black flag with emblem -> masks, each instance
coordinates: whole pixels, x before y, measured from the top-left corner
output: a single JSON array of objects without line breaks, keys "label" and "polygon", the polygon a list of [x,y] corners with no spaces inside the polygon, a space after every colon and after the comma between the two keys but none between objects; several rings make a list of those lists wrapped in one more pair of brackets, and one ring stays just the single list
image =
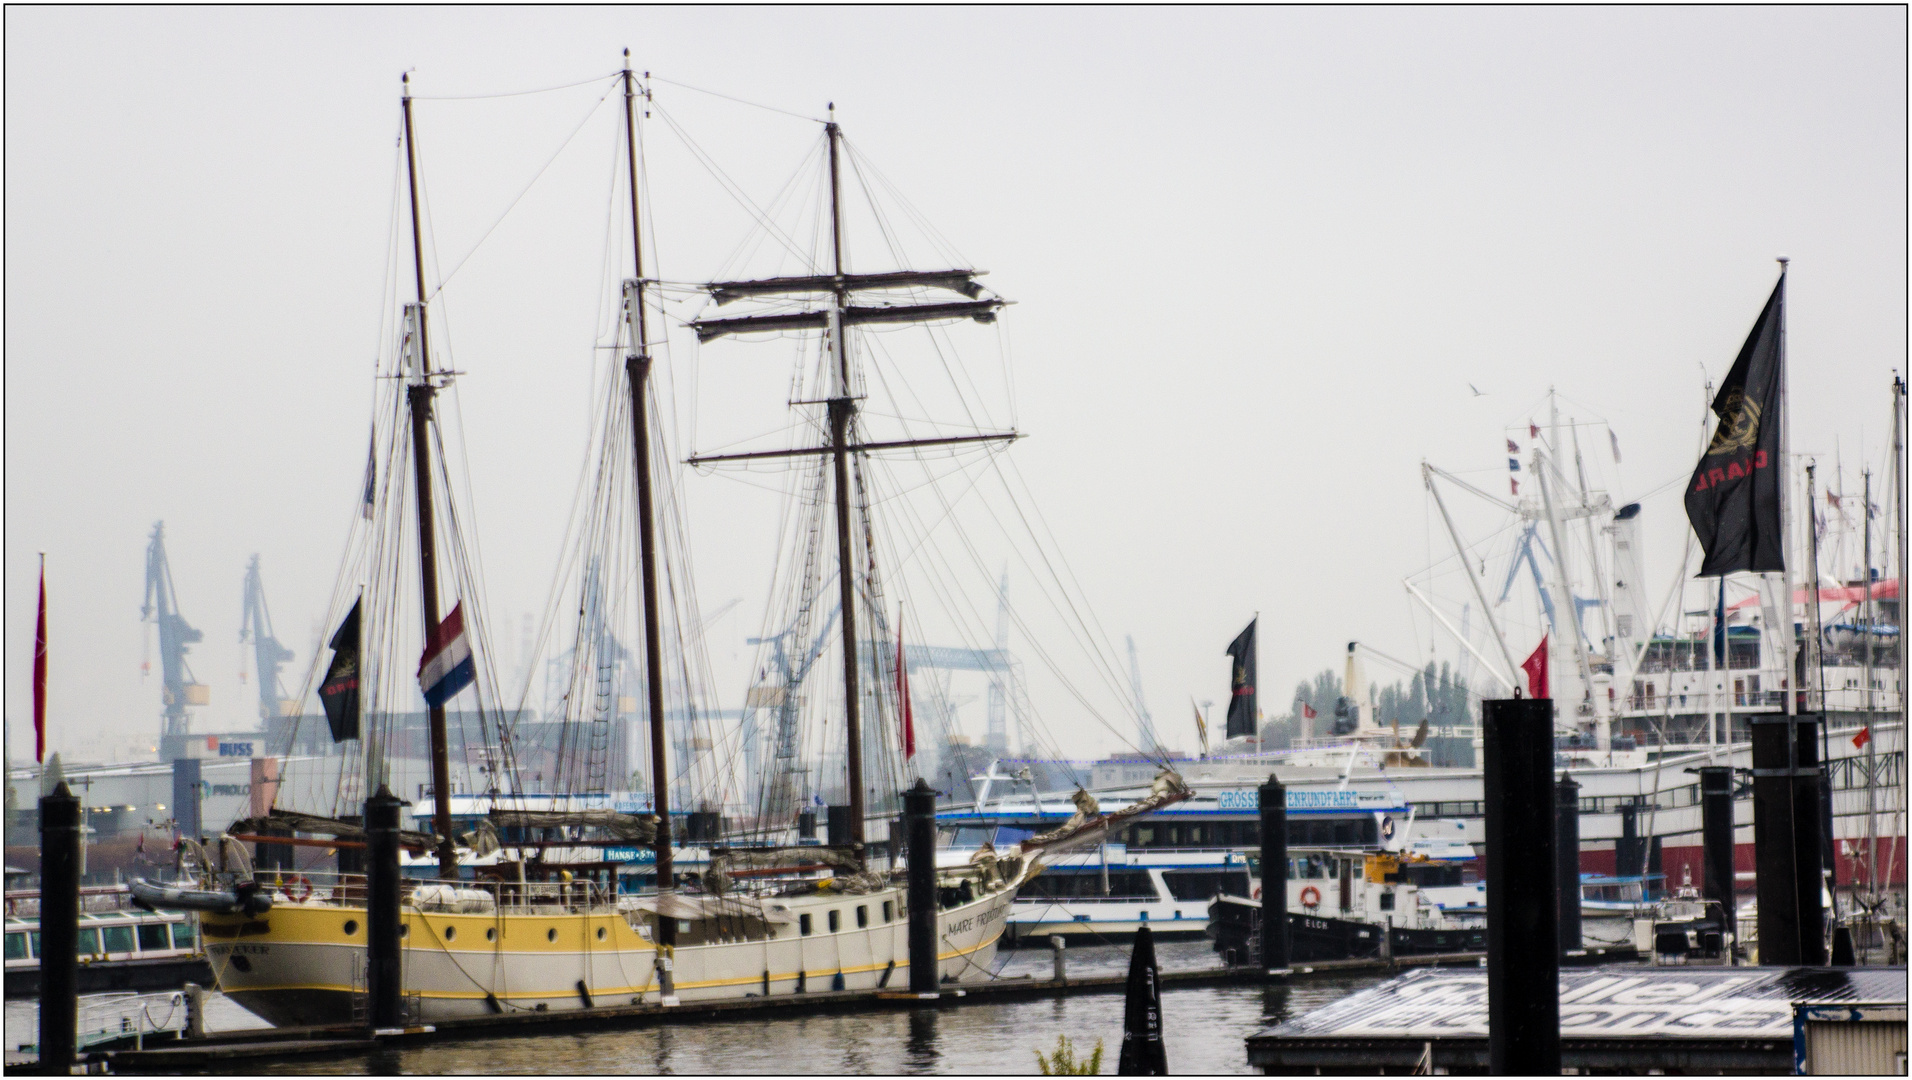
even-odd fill
[{"label": "black flag with emblem", "polygon": [[1685,508],[1705,555],[1698,577],[1713,577],[1739,571],[1778,572],[1784,569],[1782,510],[1783,466],[1780,460],[1781,358],[1785,277],[1783,273],[1711,405],[1719,421],[1712,440],[1694,472],[1685,496]]},{"label": "black flag with emblem", "polygon": [[1225,738],[1254,735],[1258,728],[1256,689],[1256,636],[1257,616],[1226,649],[1231,659],[1230,699],[1227,713]]},{"label": "black flag with emblem", "polygon": [[329,642],[334,654],[318,693],[335,743],[360,737],[360,612],[361,600],[356,602]]}]

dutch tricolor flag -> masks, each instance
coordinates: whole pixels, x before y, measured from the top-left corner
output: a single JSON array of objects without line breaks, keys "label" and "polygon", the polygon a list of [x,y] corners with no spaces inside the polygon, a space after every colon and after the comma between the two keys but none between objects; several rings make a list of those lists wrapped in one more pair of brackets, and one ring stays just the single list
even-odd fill
[{"label": "dutch tricolor flag", "polygon": [[464,631],[461,604],[456,605],[431,635],[423,654],[419,670],[420,687],[429,706],[437,708],[475,681],[475,665],[473,655]]}]

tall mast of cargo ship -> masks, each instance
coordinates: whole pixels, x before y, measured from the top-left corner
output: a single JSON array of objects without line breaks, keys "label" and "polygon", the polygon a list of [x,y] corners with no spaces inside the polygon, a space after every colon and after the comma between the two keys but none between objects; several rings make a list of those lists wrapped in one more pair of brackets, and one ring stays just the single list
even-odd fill
[{"label": "tall mast of cargo ship", "polygon": [[[625,361],[630,400],[641,569],[641,581],[650,733],[653,812],[657,822],[654,844],[658,894],[670,892],[674,886],[667,772],[667,719],[664,708],[650,438],[646,400],[652,360],[647,340],[640,204],[635,135],[635,103],[638,95],[626,48],[622,73],[625,96],[625,123],[632,234],[634,277],[623,285],[624,314],[629,345]],[[660,913],[657,923],[658,945],[674,945],[676,920]]]},{"label": "tall mast of cargo ship", "polygon": [[[701,342],[732,333],[806,328],[823,330],[829,355],[831,386],[826,400],[830,442],[822,446],[691,458],[689,464],[826,454],[832,457],[845,702],[846,774],[851,848],[860,859],[865,849],[865,798],[856,625],[856,563],[853,559],[849,455],[874,450],[1013,440],[1016,432],[880,442],[853,443],[856,407],[847,328],[862,323],[919,323],[960,318],[991,322],[1005,301],[995,297],[976,299],[984,293],[973,270],[907,271],[861,275],[848,273],[844,259],[845,231],[842,211],[841,134],[832,103],[825,127],[829,188],[830,262],[828,274],[719,283],[706,286],[719,304],[749,297],[799,294],[828,295],[828,306],[796,313],[692,321]],[[858,290],[926,288],[949,289],[970,298],[960,302],[862,306],[851,303]]]},{"label": "tall mast of cargo ship", "polygon": [[[408,74],[402,76],[402,105],[416,290],[416,302],[406,305],[405,365],[414,469],[423,621],[426,641],[430,641],[440,622],[429,431],[435,389],[427,340],[427,298],[422,259],[422,233],[419,209],[412,104]],[[450,783],[445,711],[442,704],[429,706],[428,717],[434,804],[434,828],[440,877],[457,877],[457,859],[451,838]]]}]

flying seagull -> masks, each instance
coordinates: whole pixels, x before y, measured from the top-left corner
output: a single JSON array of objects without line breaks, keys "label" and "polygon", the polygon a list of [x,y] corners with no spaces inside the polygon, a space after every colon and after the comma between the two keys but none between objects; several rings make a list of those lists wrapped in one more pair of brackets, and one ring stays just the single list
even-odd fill
[{"label": "flying seagull", "polygon": [[1468,385],[1474,396],[1487,396],[1486,392],[1481,391],[1470,382],[1466,385]]}]

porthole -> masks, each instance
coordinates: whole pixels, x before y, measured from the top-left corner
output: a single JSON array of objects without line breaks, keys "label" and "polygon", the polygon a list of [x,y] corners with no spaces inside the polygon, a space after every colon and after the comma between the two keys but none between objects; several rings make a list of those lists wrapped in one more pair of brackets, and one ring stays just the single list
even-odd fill
[{"label": "porthole", "polygon": [[399,931],[399,936],[404,939],[409,937],[409,924],[402,924]]},{"label": "porthole", "polygon": [[548,928],[546,936],[548,942],[556,943],[557,938],[557,931],[553,928]]},{"label": "porthole", "polygon": [[450,941],[454,940],[456,936],[456,928],[453,926],[446,926],[444,933],[445,940]]},{"label": "porthole", "polygon": [[495,927],[486,929],[486,940],[489,942],[495,942],[497,938],[497,931]]},{"label": "porthole", "polygon": [[607,930],[603,927],[598,927],[596,930],[596,939],[603,942],[607,936]]},{"label": "porthole", "polygon": [[358,929],[358,923],[354,920],[347,919],[343,925],[343,933],[347,936],[355,935]]}]

